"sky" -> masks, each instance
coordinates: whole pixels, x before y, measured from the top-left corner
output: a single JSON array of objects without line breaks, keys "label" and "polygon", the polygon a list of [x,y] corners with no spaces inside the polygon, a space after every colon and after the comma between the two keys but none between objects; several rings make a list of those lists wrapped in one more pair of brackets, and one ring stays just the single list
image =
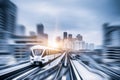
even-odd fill
[{"label": "sky", "polygon": [[102,43],[102,34],[103,36],[102,29],[102,25],[107,22],[112,23],[119,22],[120,18],[120,5],[119,7],[120,1],[118,0],[11,0],[12,2],[16,4],[18,8],[17,15],[17,23],[20,24],[24,25],[26,28],[26,33],[28,36],[30,30],[31,31],[35,31],[36,33],[36,25],[40,23],[42,23],[45,27],[45,33],[48,33],[49,35],[49,39],[52,39],[56,37],[54,36],[61,36],[62,38],[63,32],[67,31],[68,33],[73,34],[73,38],[74,37],[78,34],[81,34],[83,37],[84,41],[89,43],[93,43],[97,45],[101,45]]}]

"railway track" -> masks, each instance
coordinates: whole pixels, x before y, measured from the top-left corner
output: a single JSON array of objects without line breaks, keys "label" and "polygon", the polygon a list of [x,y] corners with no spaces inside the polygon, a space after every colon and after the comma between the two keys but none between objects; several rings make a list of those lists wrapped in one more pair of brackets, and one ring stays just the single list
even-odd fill
[{"label": "railway track", "polygon": [[5,65],[7,66],[0,67],[0,70],[5,69],[12,67],[18,66],[22,64],[24,64],[30,62],[28,59],[27,61],[21,62],[16,63],[18,64],[9,65]]},{"label": "railway track", "polygon": [[73,60],[71,60],[69,55],[67,53],[66,55],[61,57],[57,58],[49,63],[45,65],[42,67],[35,66],[31,65],[28,65],[18,69],[10,71],[11,72],[4,73],[1,75],[0,80],[83,80],[83,79],[80,73],[79,73],[77,68],[76,65],[75,65]]},{"label": "railway track", "polygon": [[[72,72],[73,73],[74,73],[73,70],[70,69],[72,68],[71,65],[69,63],[69,59],[65,59],[67,58],[67,54],[62,60],[61,62],[60,60],[60,63],[50,67],[44,70],[42,70],[31,76],[26,76],[24,79],[23,77],[22,80],[74,80]],[[21,80],[21,79],[17,79],[17,80]]]},{"label": "railway track", "polygon": [[[79,58],[76,59],[77,61],[85,67],[91,68],[93,72],[95,71],[96,69],[97,72],[94,72],[97,74],[102,75],[102,73],[103,73],[107,75],[108,75],[109,80],[119,80],[120,78],[120,74],[119,74],[116,72],[110,69],[110,68],[103,65],[98,64],[98,63],[88,56],[87,58],[88,60],[87,65],[85,61],[84,63],[84,59],[83,61],[81,57],[81,59]],[[103,72],[101,73],[97,73],[99,72]],[[89,64],[88,65],[88,63],[89,63]],[[92,66],[93,67],[91,67],[91,66]],[[93,70],[94,70],[94,71],[93,71]]]},{"label": "railway track", "polygon": [[[43,67],[44,67],[33,72],[28,73],[29,75],[25,75],[14,79],[14,80],[44,80],[50,77],[51,75],[54,75],[61,66],[64,60],[64,58],[61,58],[61,60],[58,61],[58,63],[56,65],[54,61],[49,64]],[[51,80],[53,80],[53,78]],[[52,63],[54,63],[52,64]],[[54,65],[53,64],[54,64]],[[48,67],[47,67],[48,66]],[[49,80],[50,80],[50,79]]]},{"label": "railway track", "polygon": [[[57,70],[62,63],[64,58],[63,59],[64,55],[61,56],[51,61],[50,63],[46,64],[43,66],[42,67],[38,66],[31,65],[31,63],[27,63],[12,67],[5,69],[0,71],[0,80],[37,80],[35,79],[40,80],[45,78],[46,75],[46,77],[49,76],[55,71],[57,72]],[[39,76],[40,75],[42,76]],[[40,79],[37,79],[38,78]]]},{"label": "railway track", "polygon": [[101,65],[99,64],[91,58],[89,57],[88,57],[91,62],[91,65],[93,65],[94,69],[101,71],[110,76],[111,80],[119,80],[120,78],[120,74],[119,74],[116,72],[112,70],[108,67],[104,66],[106,65]]},{"label": "railway track", "polygon": [[[0,80],[2,79],[3,80],[10,80],[16,76],[20,75],[25,72],[34,68],[32,65],[27,65],[29,66],[22,67],[18,69],[12,70],[9,72],[9,71],[5,73],[1,73],[0,75],[0,77],[1,75]],[[9,69],[8,68],[8,70],[9,70]],[[7,71],[7,70],[6,69],[6,71]]]}]

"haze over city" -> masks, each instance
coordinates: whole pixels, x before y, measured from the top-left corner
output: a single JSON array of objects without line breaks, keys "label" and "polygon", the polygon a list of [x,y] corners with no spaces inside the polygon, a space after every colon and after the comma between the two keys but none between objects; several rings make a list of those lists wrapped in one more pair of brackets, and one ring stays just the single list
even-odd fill
[{"label": "haze over city", "polygon": [[118,2],[115,0],[98,0],[100,1],[92,0],[56,0],[33,0],[10,0],[17,5],[18,9],[18,23],[21,24],[25,25],[27,32],[26,34],[28,35],[29,33],[29,31],[36,31],[36,24],[43,23],[45,27],[45,32],[49,34],[50,38],[48,39],[52,39],[59,35],[62,36],[62,32],[65,31],[66,31],[73,34],[73,36],[76,36],[76,34],[81,34],[86,42],[93,43],[94,43],[97,45],[101,45],[102,43],[102,24],[106,22],[111,22],[113,23],[118,21],[119,19],[120,21],[119,0]]}]

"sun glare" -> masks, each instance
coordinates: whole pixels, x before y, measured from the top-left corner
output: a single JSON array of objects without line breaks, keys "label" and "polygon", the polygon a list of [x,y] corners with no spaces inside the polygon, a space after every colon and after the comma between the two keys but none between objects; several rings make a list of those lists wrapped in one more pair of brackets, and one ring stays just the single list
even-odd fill
[{"label": "sun glare", "polygon": [[53,48],[57,48],[58,46],[56,42],[54,41],[49,41],[49,42],[48,46]]}]

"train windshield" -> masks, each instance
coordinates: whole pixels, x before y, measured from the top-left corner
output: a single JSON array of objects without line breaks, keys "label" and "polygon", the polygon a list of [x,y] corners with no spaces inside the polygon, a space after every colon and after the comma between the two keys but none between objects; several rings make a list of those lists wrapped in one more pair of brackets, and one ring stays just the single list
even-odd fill
[{"label": "train windshield", "polygon": [[44,49],[34,49],[33,51],[35,55],[39,55],[38,56],[42,54],[43,50]]}]

